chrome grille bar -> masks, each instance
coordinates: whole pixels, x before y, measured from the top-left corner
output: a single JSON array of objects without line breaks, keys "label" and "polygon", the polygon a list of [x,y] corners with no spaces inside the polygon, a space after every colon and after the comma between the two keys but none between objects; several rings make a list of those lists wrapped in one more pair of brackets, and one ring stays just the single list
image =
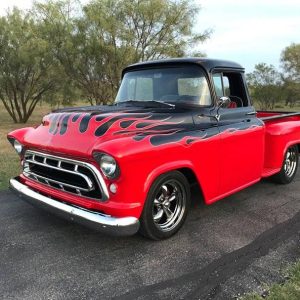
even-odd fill
[{"label": "chrome grille bar", "polygon": [[[43,153],[30,150],[27,150],[24,156],[23,175],[42,184],[44,184],[63,191],[98,200],[104,201],[109,198],[109,194],[106,185],[102,176],[98,169],[96,167],[89,163],[84,162]],[[69,182],[74,180],[76,182]]]},{"label": "chrome grille bar", "polygon": [[[32,159],[26,159],[25,161],[26,167],[24,164],[24,169],[27,169],[27,166],[29,163],[46,167],[52,169],[62,171],[67,173],[74,174],[81,177],[85,180],[88,187],[87,189],[83,188],[78,188],[86,191],[90,191],[94,189],[94,185],[90,179],[89,178],[89,177],[77,171],[75,171],[75,169],[78,170],[78,165],[74,165],[74,171],[69,170],[61,167],[61,161],[58,161],[58,167],[57,167],[47,164],[47,159],[48,158],[44,157],[43,163],[41,163],[35,160],[35,154]],[[28,166],[28,170],[25,172],[31,173]],[[51,180],[54,181],[56,180]]]},{"label": "chrome grille bar", "polygon": [[[50,182],[51,183],[54,183],[58,185],[59,185],[62,190],[65,190],[64,186],[65,187],[67,187],[75,189],[79,191],[85,191],[87,192],[91,191],[91,190],[72,185],[66,183],[62,183],[53,179],[47,178],[43,176],[35,174],[28,169],[30,168],[24,168],[23,173],[26,176],[30,178],[32,177],[36,180],[40,182],[39,178],[40,179],[41,179],[51,186]],[[79,192],[77,193],[80,194]]]}]

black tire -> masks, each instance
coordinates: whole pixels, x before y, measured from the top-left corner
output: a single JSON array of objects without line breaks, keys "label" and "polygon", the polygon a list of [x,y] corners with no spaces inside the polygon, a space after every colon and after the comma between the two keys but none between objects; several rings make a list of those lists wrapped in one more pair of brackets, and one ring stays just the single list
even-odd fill
[{"label": "black tire", "polygon": [[173,172],[166,173],[158,177],[152,185],[149,191],[144,207],[140,220],[140,233],[146,237],[155,240],[159,240],[168,238],[175,234],[182,226],[186,218],[190,205],[190,186],[185,176],[180,171],[171,171]]},{"label": "black tire", "polygon": [[298,168],[299,162],[299,154],[298,147],[299,146],[296,145],[289,147],[286,153],[284,158],[282,167],[279,173],[276,174],[271,177],[272,181],[279,184],[288,184],[292,182],[296,174]]}]

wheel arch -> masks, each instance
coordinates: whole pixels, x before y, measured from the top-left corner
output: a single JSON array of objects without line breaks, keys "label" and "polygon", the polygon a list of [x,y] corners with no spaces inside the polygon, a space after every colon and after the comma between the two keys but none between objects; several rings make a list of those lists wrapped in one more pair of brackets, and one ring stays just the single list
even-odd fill
[{"label": "wheel arch", "polygon": [[192,163],[189,161],[182,161],[180,162],[174,162],[167,164],[161,166],[151,172],[148,177],[145,183],[144,188],[145,195],[147,195],[152,185],[157,178],[162,175],[169,172],[174,171],[178,171],[184,175],[188,181],[190,186],[190,187],[195,186],[198,188],[204,201],[205,201],[203,192],[199,178],[197,176]]},{"label": "wheel arch", "polygon": [[[298,168],[299,160],[299,153],[300,147],[299,143],[291,143],[286,149],[284,155],[283,162],[280,171],[272,176],[271,178],[273,182],[280,184],[288,184],[292,182],[296,174]],[[298,149],[298,152],[295,157],[294,161],[289,158],[285,158],[285,156],[289,148],[293,148],[296,153]],[[286,161],[288,161],[289,159],[290,163],[287,164]],[[290,162],[295,162],[295,164],[290,164],[292,163]]]},{"label": "wheel arch", "polygon": [[287,151],[290,147],[297,146],[298,152],[300,155],[300,141],[291,141],[293,142],[286,143],[285,148],[284,146],[283,151],[281,155],[280,167],[282,166],[284,159],[285,155]]}]

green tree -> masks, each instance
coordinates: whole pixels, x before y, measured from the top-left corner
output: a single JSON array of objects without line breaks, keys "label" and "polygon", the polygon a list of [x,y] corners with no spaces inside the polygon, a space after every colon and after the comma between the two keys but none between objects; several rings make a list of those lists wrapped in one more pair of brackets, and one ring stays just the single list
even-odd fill
[{"label": "green tree", "polygon": [[254,100],[259,106],[261,110],[273,109],[275,105],[282,97],[282,82],[280,74],[273,65],[268,65],[264,63],[259,64],[255,65],[255,70],[251,73],[247,74],[247,80],[249,85],[250,91]]},{"label": "green tree", "polygon": [[84,96],[76,81],[71,75],[66,73],[65,67],[73,67],[74,62],[78,57],[70,57],[69,61],[69,66],[61,64],[61,57],[70,55],[73,50],[72,44],[70,40],[74,31],[76,30],[74,23],[75,18],[79,18],[82,14],[82,7],[79,1],[75,0],[64,0],[60,1],[35,2],[31,14],[38,23],[41,36],[48,41],[51,54],[58,64],[59,68],[60,81],[56,93],[52,93],[46,100],[52,106],[67,105],[69,106],[74,104],[78,100]]},{"label": "green tree", "polygon": [[289,77],[285,76],[285,74],[283,74],[282,77],[283,82],[282,93],[284,97],[285,101],[285,105],[290,107],[294,107],[300,100],[300,83],[294,80],[293,80]]},{"label": "green tree", "polygon": [[209,37],[210,32],[206,31],[201,34],[195,34],[193,30],[194,20],[200,10],[191,1],[183,0],[174,1],[168,0],[94,0],[83,7],[81,12],[70,17],[70,1],[52,2],[36,5],[36,13],[45,24],[49,22],[53,25],[46,27],[51,30],[48,34],[55,49],[54,51],[69,77],[73,79],[91,104],[103,104],[113,100],[119,85],[121,71],[126,65],[145,60],[164,58],[184,55],[188,51]]},{"label": "green tree", "polygon": [[47,94],[53,92],[56,88],[58,73],[56,67],[56,62],[49,50],[49,43],[40,34],[40,28],[31,15],[14,8],[11,12],[0,18],[0,99],[14,122],[25,123],[33,112],[38,102],[45,98]]},{"label": "green tree", "polygon": [[300,44],[296,44],[294,43],[284,49],[281,54],[281,62],[286,76],[287,76],[292,80],[299,82],[300,82]]},{"label": "green tree", "polygon": [[281,54],[281,61],[284,72],[283,76],[285,96],[286,100],[286,105],[293,107],[300,99],[300,44],[294,44],[294,43],[284,49]]}]

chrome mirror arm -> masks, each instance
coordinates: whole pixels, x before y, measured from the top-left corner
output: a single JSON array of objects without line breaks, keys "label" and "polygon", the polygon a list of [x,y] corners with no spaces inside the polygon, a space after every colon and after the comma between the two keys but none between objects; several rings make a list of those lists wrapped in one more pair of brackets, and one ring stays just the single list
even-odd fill
[{"label": "chrome mirror arm", "polygon": [[217,105],[217,112],[215,116],[216,119],[219,123],[220,117],[220,116],[219,112],[220,108],[224,106],[228,106],[229,105],[231,101],[229,97],[225,96],[221,96],[223,97],[220,97],[218,102]]}]

